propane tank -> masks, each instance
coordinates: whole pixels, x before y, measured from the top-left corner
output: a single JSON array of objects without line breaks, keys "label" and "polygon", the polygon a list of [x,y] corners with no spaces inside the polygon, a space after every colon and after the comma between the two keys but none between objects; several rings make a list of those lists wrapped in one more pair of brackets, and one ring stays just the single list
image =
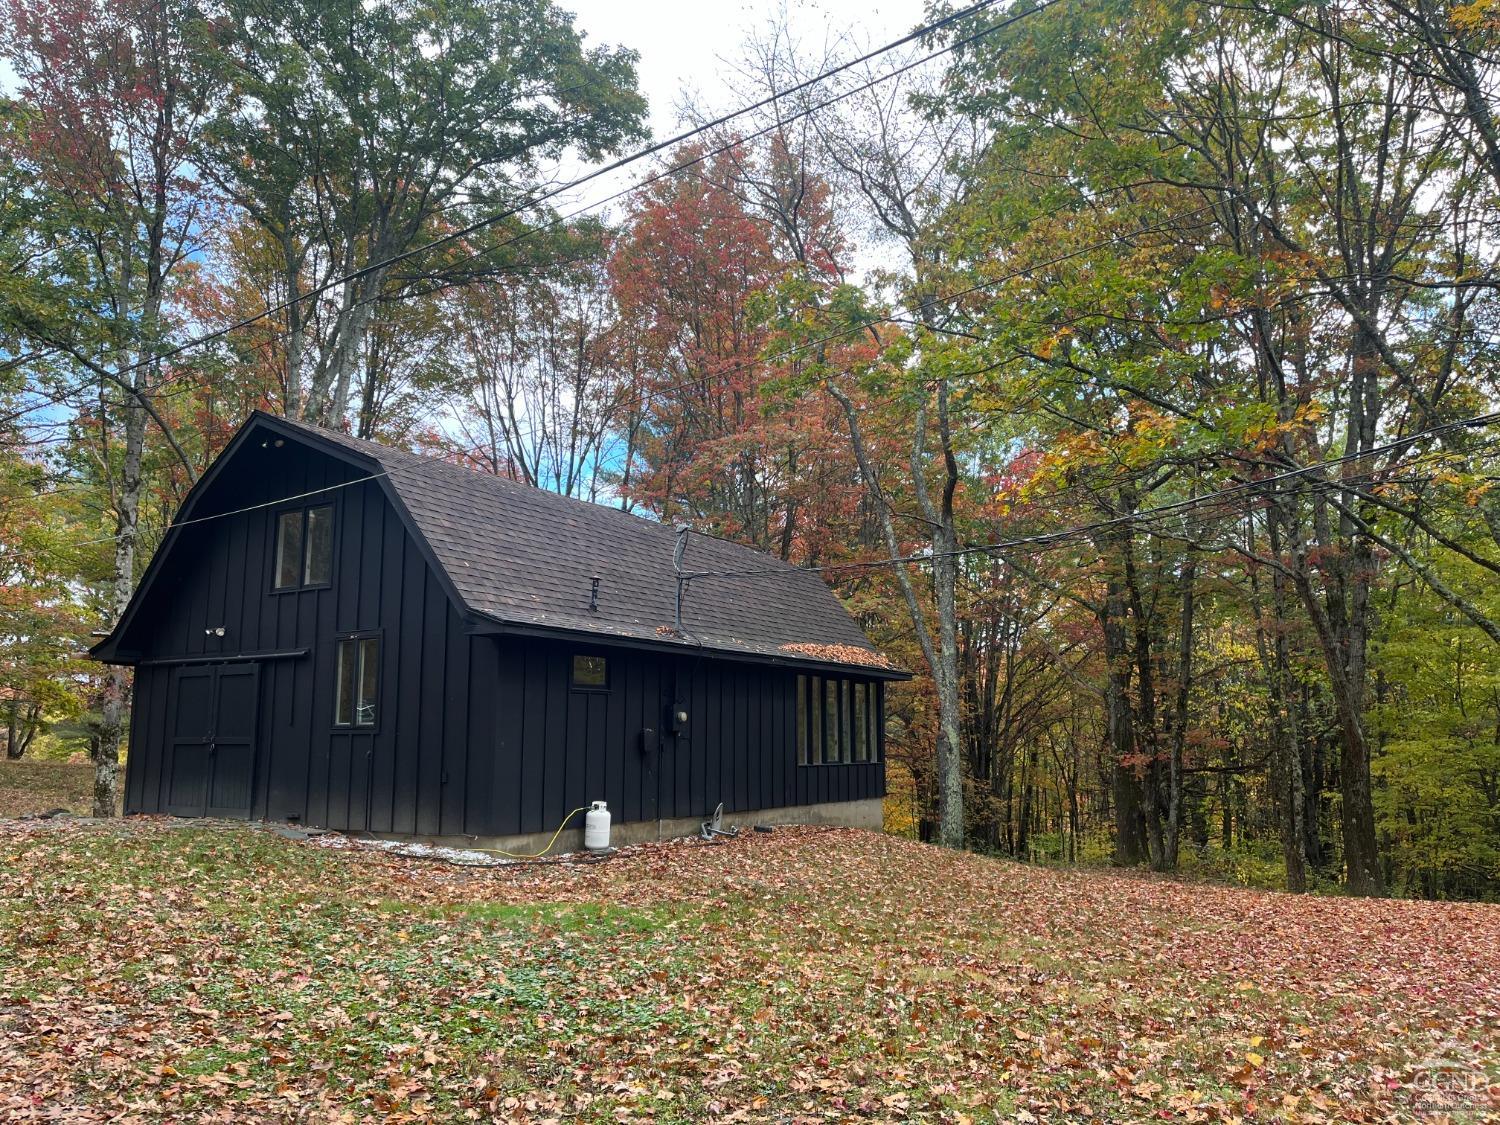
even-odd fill
[{"label": "propane tank", "polygon": [[610,834],[611,816],[604,801],[594,801],[585,817],[584,840],[585,848],[592,851],[602,851],[610,848]]}]

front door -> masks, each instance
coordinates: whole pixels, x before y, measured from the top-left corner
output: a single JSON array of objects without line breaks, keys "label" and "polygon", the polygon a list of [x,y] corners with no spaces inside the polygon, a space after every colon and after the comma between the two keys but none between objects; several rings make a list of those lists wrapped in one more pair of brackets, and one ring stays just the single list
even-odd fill
[{"label": "front door", "polygon": [[176,670],[172,695],[168,811],[176,815],[248,818],[250,811],[252,778],[255,755],[255,732],[258,707],[258,664],[192,665]]}]

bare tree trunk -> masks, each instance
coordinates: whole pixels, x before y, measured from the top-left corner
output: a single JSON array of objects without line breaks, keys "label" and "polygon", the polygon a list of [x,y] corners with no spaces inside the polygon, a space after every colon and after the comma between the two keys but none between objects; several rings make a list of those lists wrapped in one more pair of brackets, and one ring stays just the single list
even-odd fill
[{"label": "bare tree trunk", "polygon": [[1291,544],[1294,554],[1293,578],[1302,602],[1313,623],[1321,645],[1341,736],[1339,769],[1342,806],[1342,833],[1347,887],[1355,895],[1377,895],[1383,892],[1383,881],[1379,867],[1373,809],[1369,748],[1364,725],[1363,654],[1350,651],[1363,642],[1362,634],[1351,630],[1342,618],[1342,606],[1336,595],[1320,598],[1311,581],[1305,546],[1297,534]]},{"label": "bare tree trunk", "polygon": [[[1297,701],[1291,698],[1292,678],[1286,624],[1289,619],[1285,578],[1279,569],[1273,570],[1272,607],[1275,614],[1269,626],[1265,622],[1257,570],[1252,567],[1250,575],[1250,601],[1255,622],[1257,652],[1267,685],[1267,703],[1273,747],[1271,761],[1271,787],[1276,806],[1288,890],[1299,893],[1307,889],[1304,769]],[[1274,510],[1267,519],[1270,557],[1279,560],[1281,543]],[[1254,525],[1250,520],[1250,554],[1255,554]]]},{"label": "bare tree trunk", "polygon": [[934,541],[936,558],[934,564],[939,633],[939,657],[941,673],[938,677],[939,716],[942,733],[938,746],[937,765],[939,785],[939,840],[945,847],[962,848],[964,840],[963,761],[961,747],[961,708],[958,667],[956,589],[957,561],[952,552],[956,550],[956,537],[953,533],[950,509],[949,518]]},{"label": "bare tree trunk", "polygon": [[939,377],[937,388],[938,430],[944,469],[942,499],[934,505],[927,489],[922,460],[926,450],[926,406],[919,409],[911,453],[913,487],[920,506],[932,529],[934,591],[938,618],[938,662],[932,666],[938,694],[940,735],[937,750],[939,841],[944,847],[962,848],[965,836],[960,692],[957,635],[957,535],[953,501],[959,478],[957,463],[951,440],[947,379]]},{"label": "bare tree trunk", "polygon": [[[118,623],[130,601],[135,585],[135,560],[138,530],[142,456],[147,420],[145,409],[133,396],[125,400],[125,438],[119,496],[117,504],[116,538],[111,595],[112,622]],[[118,806],[118,781],[120,752],[129,712],[131,679],[129,667],[111,664],[105,676],[101,711],[102,715],[94,757],[93,816],[114,817]],[[135,382],[138,388],[144,382],[138,371]]]},{"label": "bare tree trunk", "polygon": [[[934,580],[938,589],[939,633],[936,644],[906,567],[894,568],[914,629],[938,689],[940,714],[937,754],[937,794],[939,810],[939,842],[948,847],[963,846],[962,746],[959,723],[960,703],[957,678],[956,563],[953,553],[956,536],[951,523],[952,488],[944,493],[950,520],[933,534]],[[878,516],[887,551],[893,559],[901,553],[893,515],[874,468],[854,403],[829,380],[824,386],[844,411],[857,464]],[[919,439],[913,446],[913,462],[920,457],[922,425],[918,424]]]},{"label": "bare tree trunk", "polygon": [[286,365],[283,410],[286,417],[296,420],[302,419],[303,404],[302,387],[302,370],[306,339],[307,316],[302,303],[301,272],[306,252],[298,248],[295,238],[289,228],[284,226],[279,237],[283,256],[283,272],[286,285],[287,316]]},{"label": "bare tree trunk", "polygon": [[18,701],[13,698],[8,702],[6,749],[6,758],[12,760],[19,760],[25,751],[18,739],[18,724],[17,719]]},{"label": "bare tree trunk", "polygon": [[1134,761],[1136,752],[1133,709],[1130,700],[1131,662],[1125,639],[1125,601],[1118,579],[1112,577],[1108,584],[1101,620],[1108,674],[1106,702],[1115,825],[1114,862],[1125,867],[1141,864],[1147,854],[1145,823],[1140,779]]},{"label": "bare tree trunk", "polygon": [[[1138,721],[1134,724],[1138,756],[1145,759],[1140,770],[1147,849],[1152,867],[1161,871],[1165,860],[1161,808],[1156,695],[1151,625],[1141,593],[1135,564],[1132,533],[1128,530],[1119,537],[1124,566],[1125,586],[1133,628],[1134,660],[1136,669]],[[1127,510],[1133,510],[1135,500],[1131,497],[1123,502]]]},{"label": "bare tree trunk", "polygon": [[33,702],[27,706],[24,722],[24,726],[20,734],[20,742],[14,757],[20,758],[28,751],[34,740],[40,732],[43,718],[41,704]]},{"label": "bare tree trunk", "polygon": [[375,295],[378,291],[378,284],[370,280],[377,275],[369,275],[355,290],[354,304],[343,319],[341,339],[335,351],[330,368],[332,391],[324,423],[334,427],[341,427],[346,420],[353,377],[363,354],[365,341],[373,315]]},{"label": "bare tree trunk", "polygon": [[1181,606],[1177,685],[1169,769],[1168,811],[1162,865],[1165,870],[1173,871],[1177,869],[1180,846],[1183,787],[1182,783],[1193,666],[1196,567],[1196,552],[1190,547],[1183,566],[1180,582],[1180,598]]}]

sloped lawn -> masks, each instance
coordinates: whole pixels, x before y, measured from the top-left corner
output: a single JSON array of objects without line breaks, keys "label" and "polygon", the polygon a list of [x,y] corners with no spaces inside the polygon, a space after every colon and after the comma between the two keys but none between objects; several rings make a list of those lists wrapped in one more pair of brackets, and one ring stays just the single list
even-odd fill
[{"label": "sloped lawn", "polygon": [[65,809],[78,814],[86,814],[92,809],[93,764],[40,760],[23,759],[18,761],[0,760],[0,819]]},{"label": "sloped lawn", "polygon": [[686,842],[633,849],[610,861],[482,870],[318,846],[243,827],[206,829],[137,820],[123,825],[0,825],[0,1119],[231,1121],[262,1120],[1081,1120],[1475,1121],[1500,1107],[1500,907],[1284,896],[1147,878],[1034,869],[851,830],[780,830],[714,846]]}]

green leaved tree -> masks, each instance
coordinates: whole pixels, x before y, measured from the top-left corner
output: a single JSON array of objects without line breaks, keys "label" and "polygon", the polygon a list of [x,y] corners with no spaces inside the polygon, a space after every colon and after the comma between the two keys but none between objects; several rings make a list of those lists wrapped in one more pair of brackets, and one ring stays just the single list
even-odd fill
[{"label": "green leaved tree", "polygon": [[[202,54],[230,90],[199,151],[200,161],[278,250],[283,369],[280,407],[287,415],[342,426],[380,300],[478,279],[557,252],[556,236],[509,241],[550,214],[527,207],[564,159],[595,159],[644,134],[645,102],[635,90],[634,52],[587,45],[569,13],[546,0],[463,0],[438,6],[401,0],[352,7],[327,0],[229,0],[203,25]],[[524,213],[435,251],[389,265],[388,260],[482,216],[518,208]]]}]

